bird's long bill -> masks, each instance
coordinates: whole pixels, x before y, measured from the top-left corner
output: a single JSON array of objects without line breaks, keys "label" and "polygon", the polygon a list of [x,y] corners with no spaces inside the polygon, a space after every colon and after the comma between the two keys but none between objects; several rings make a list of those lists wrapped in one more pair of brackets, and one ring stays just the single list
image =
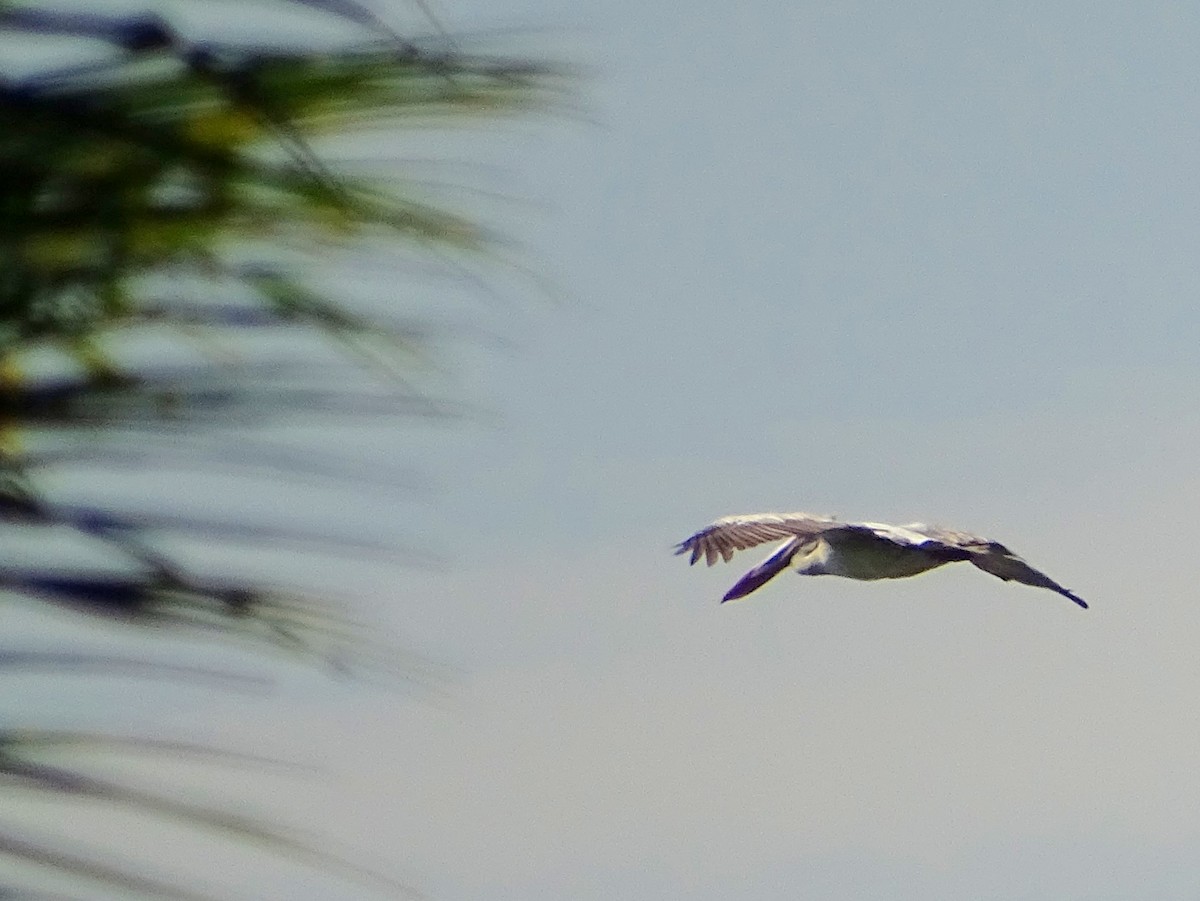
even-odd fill
[{"label": "bird's long bill", "polygon": [[785,542],[761,563],[746,573],[722,598],[722,603],[743,597],[751,593],[788,568],[800,542],[800,538],[792,538]]}]

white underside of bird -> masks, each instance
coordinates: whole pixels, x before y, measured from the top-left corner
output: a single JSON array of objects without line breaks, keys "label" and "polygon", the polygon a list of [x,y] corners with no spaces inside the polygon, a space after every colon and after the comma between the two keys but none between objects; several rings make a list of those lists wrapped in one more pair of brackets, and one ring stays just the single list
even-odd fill
[{"label": "white underside of bird", "polygon": [[745,574],[723,598],[724,602],[746,596],[789,567],[802,575],[835,575],[863,581],[909,577],[952,562],[968,562],[999,578],[1055,591],[1086,609],[1088,603],[1033,567],[999,543],[967,533],[916,523],[901,526],[872,522],[850,523],[804,513],[762,513],[723,517],[678,544],[676,554],[690,553],[692,565],[703,557],[710,566],[719,559],[729,560],[736,551],[779,539],[783,542],[761,563]]}]

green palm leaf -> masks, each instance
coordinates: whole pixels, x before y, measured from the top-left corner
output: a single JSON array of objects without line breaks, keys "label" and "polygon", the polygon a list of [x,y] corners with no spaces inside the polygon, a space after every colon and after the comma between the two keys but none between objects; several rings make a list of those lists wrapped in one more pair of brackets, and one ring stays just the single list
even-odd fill
[{"label": "green palm leaf", "polygon": [[[544,108],[563,90],[563,74],[544,64],[449,50],[402,38],[366,8],[347,0],[279,0],[277,15],[323,15],[359,35],[349,41],[226,42],[188,38],[155,12],[124,16],[0,0],[0,45],[35,35],[74,46],[81,62],[0,71],[0,529],[15,542],[43,541],[42,556],[0,558],[0,598],[126,627],[155,644],[172,635],[202,635],[321,660],[341,671],[350,666],[399,670],[389,649],[334,602],[296,588],[194,569],[171,548],[184,539],[395,558],[393,545],[327,530],[169,512],[170,497],[152,495],[118,507],[61,497],[60,473],[160,467],[186,476],[202,468],[253,479],[347,483],[364,477],[324,449],[280,441],[270,426],[456,416],[465,411],[423,390],[423,329],[381,298],[356,306],[319,288],[310,262],[327,254],[409,252],[491,260],[496,236],[413,181],[350,174],[313,149],[323,140],[385,129],[394,134]],[[395,895],[405,887],[262,821],[47,760],[66,749],[172,754],[227,765],[234,759],[194,745],[40,727],[31,712],[28,722],[0,723],[0,785],[57,804],[103,804],[173,821],[327,869]],[[0,823],[0,856],[98,890],[183,899],[208,898],[131,855],[121,862],[58,837]],[[59,674],[157,675],[213,688],[257,682],[208,667],[161,662],[163,654],[130,655],[53,647],[0,649],[0,671],[53,667]],[[60,897],[36,881],[20,884],[0,875],[0,897]],[[59,556],[57,548],[67,534],[105,558],[104,566]],[[314,362],[289,335],[320,337],[334,351],[327,363]],[[155,349],[150,360],[129,350],[140,342]]]}]

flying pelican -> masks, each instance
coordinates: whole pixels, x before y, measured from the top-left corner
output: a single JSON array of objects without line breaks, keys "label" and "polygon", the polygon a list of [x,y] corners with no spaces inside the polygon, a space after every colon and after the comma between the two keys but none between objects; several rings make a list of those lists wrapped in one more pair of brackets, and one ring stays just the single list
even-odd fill
[{"label": "flying pelican", "polygon": [[1029,565],[1000,543],[962,532],[916,523],[900,526],[870,522],[846,523],[832,518],[801,513],[762,513],[722,517],[677,545],[676,554],[690,553],[690,564],[695,564],[702,556],[710,567],[719,557],[728,562],[736,551],[783,538],[783,543],[762,562],[749,571],[724,595],[722,602],[743,598],[789,567],[802,575],[836,575],[859,580],[874,580],[912,576],[954,561],[966,561],[1001,579],[1053,590],[1086,609],[1087,602]]}]

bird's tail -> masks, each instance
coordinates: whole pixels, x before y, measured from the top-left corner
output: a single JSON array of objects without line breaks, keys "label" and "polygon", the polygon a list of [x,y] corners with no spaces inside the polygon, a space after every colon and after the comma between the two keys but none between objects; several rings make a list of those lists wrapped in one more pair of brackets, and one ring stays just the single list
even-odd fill
[{"label": "bird's tail", "polygon": [[797,537],[786,541],[761,563],[746,573],[723,597],[722,603],[743,597],[754,591],[788,568],[794,555],[801,543],[801,539]]}]

